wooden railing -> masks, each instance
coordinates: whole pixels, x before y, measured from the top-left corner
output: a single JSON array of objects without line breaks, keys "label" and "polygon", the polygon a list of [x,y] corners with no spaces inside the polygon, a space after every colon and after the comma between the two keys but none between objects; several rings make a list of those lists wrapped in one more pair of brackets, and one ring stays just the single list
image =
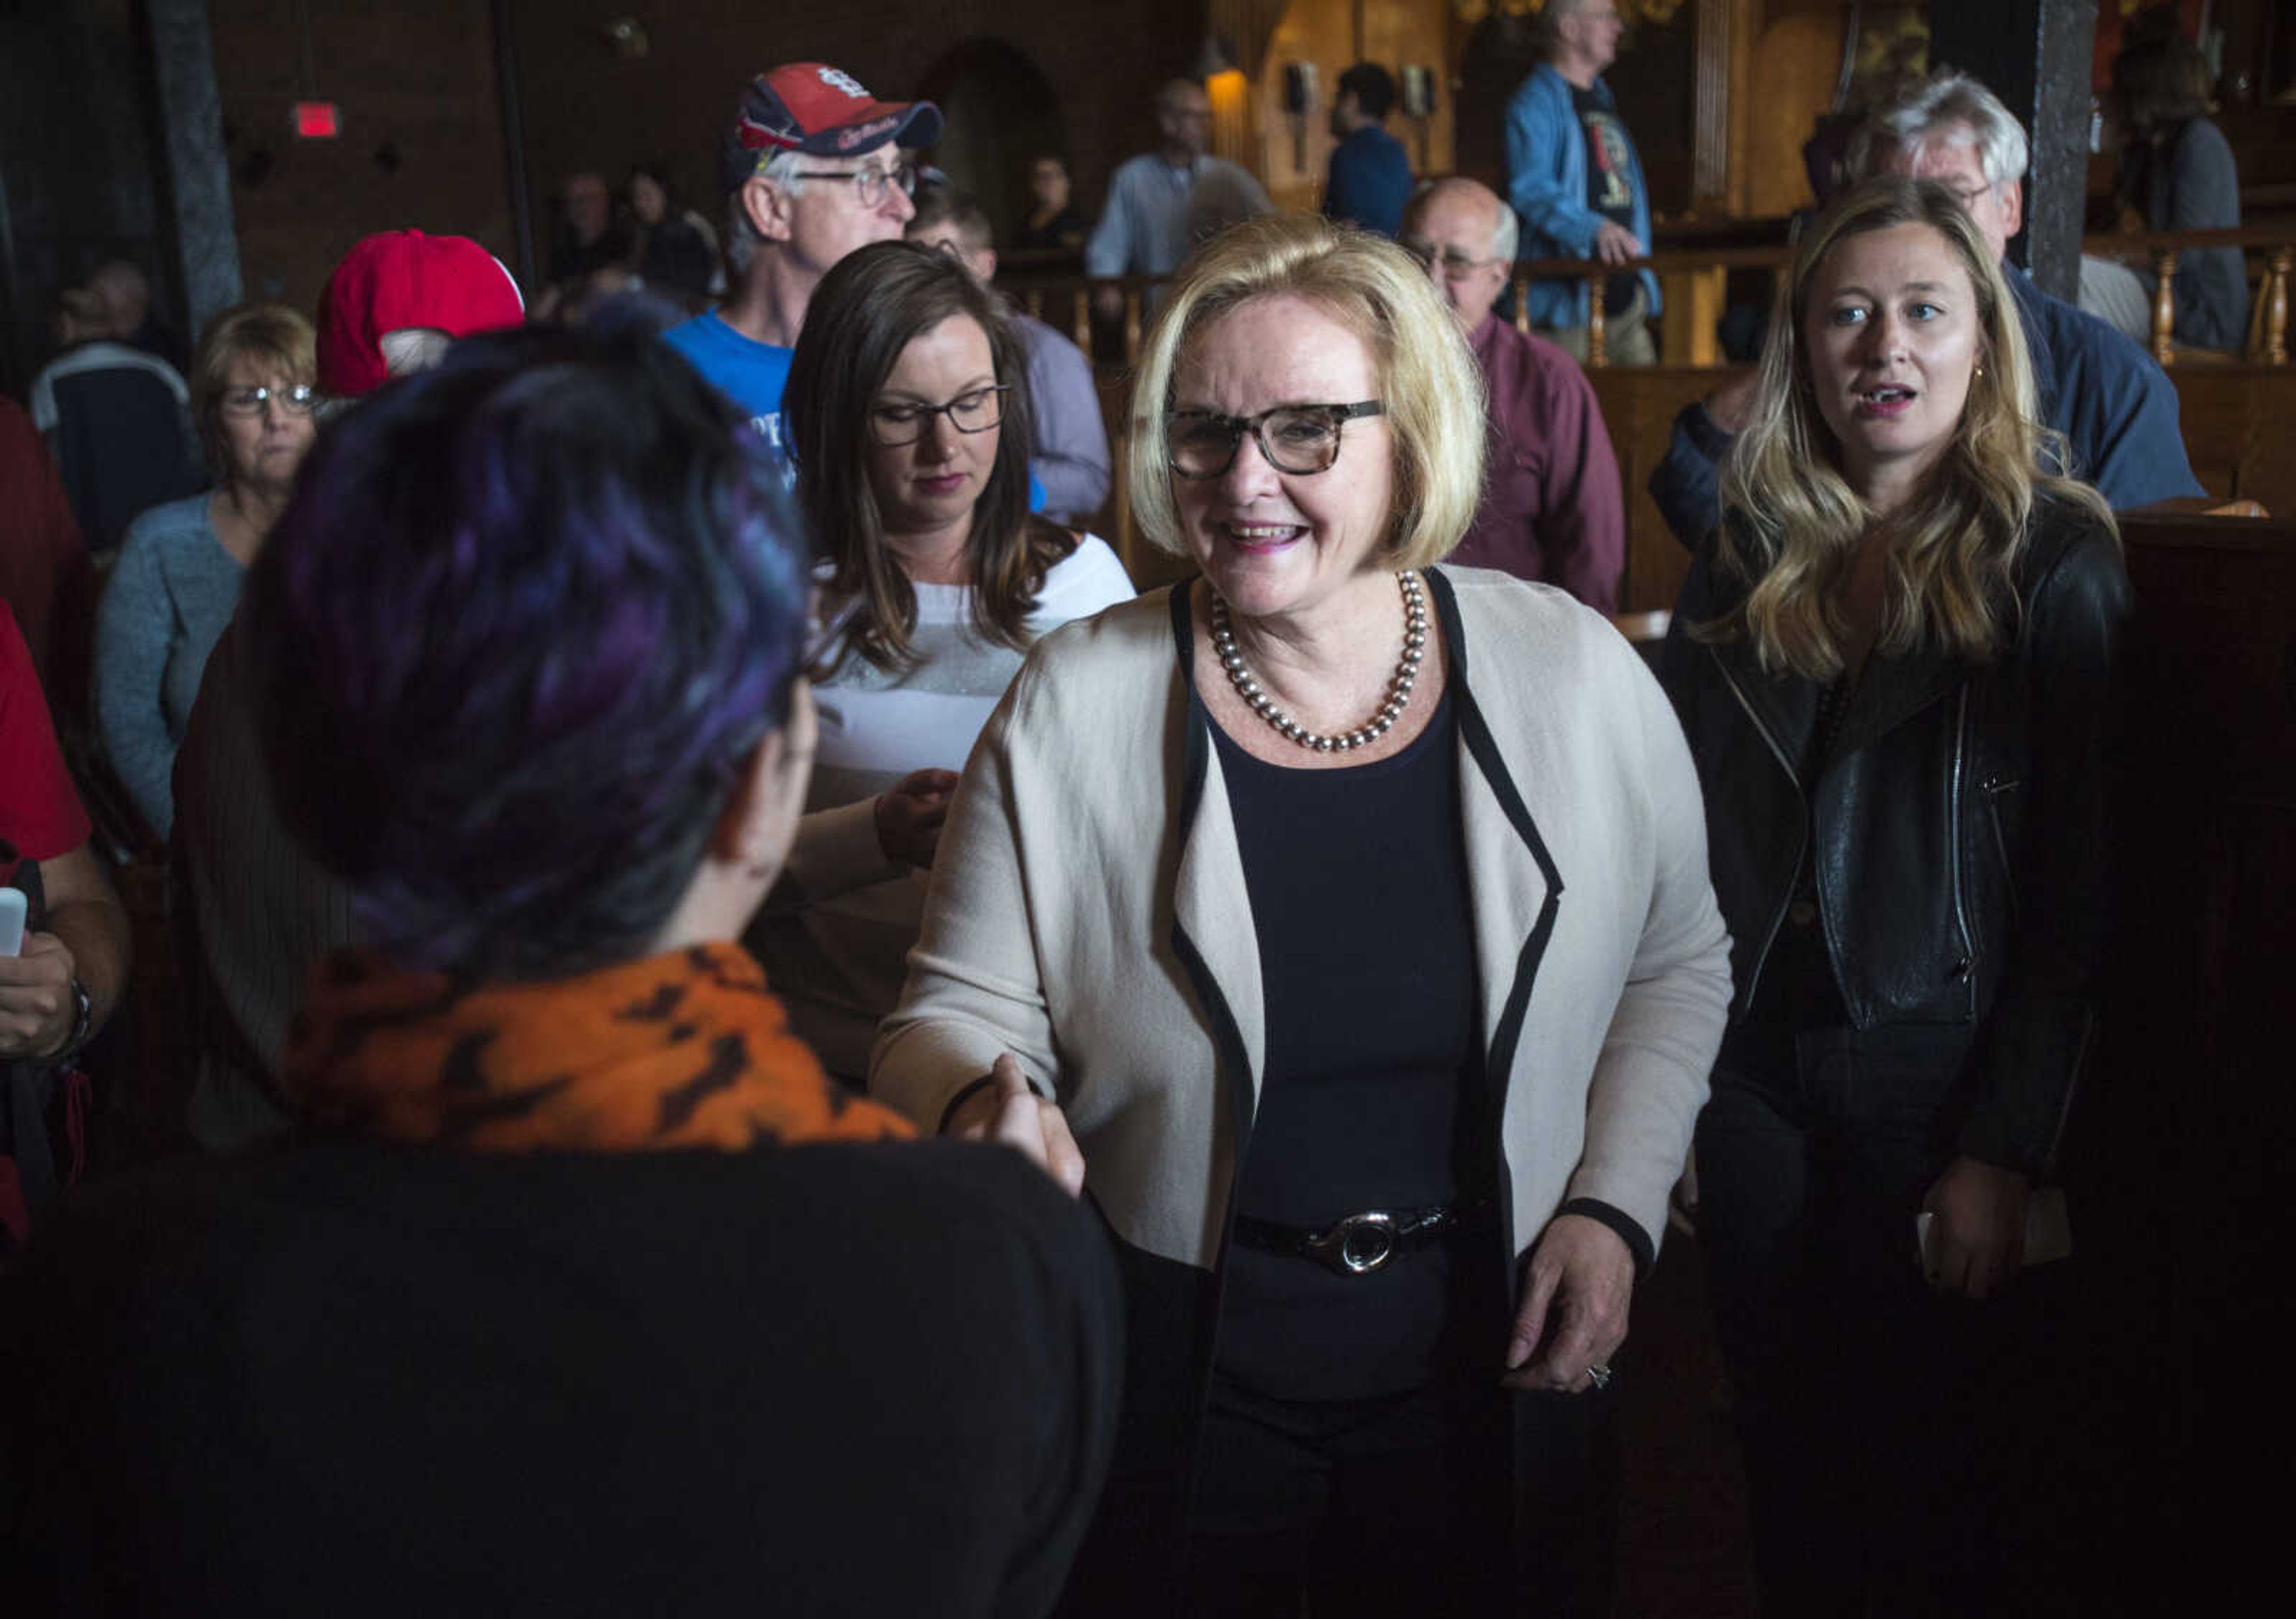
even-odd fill
[{"label": "wooden railing", "polygon": [[[2182,355],[2173,341],[2174,281],[2179,253],[2202,248],[2231,246],[2263,254],[2244,357],[2251,363],[2277,366],[2289,364],[2288,315],[2292,267],[2296,267],[2296,234],[2285,226],[2222,230],[2095,236],[2085,239],[2083,251],[2103,258],[2142,253],[2150,259],[2158,284],[2152,312],[2152,352],[2165,366]],[[1718,314],[1718,281],[1733,269],[1784,269],[1794,250],[1786,244],[1662,251],[1614,265],[1569,258],[1518,261],[1514,272],[1516,324],[1529,332],[1528,288],[1534,280],[1576,279],[1587,291],[1590,313],[1586,364],[1591,370],[1609,366],[1603,290],[1608,276],[1647,268],[1676,286],[1707,282],[1717,290],[1710,300],[1672,298],[1669,303],[1696,321],[1707,308]],[[1136,366],[1154,291],[1169,278],[1141,275],[1106,279],[1030,267],[1005,280],[1030,315],[1065,327],[1087,353],[1094,352],[1095,305],[1104,300],[1120,310],[1121,362],[1127,370]],[[1718,363],[1711,341],[1693,341],[1680,357],[1689,363]]]},{"label": "wooden railing", "polygon": [[2179,253],[2204,248],[2230,247],[2264,251],[2264,265],[2254,301],[2244,357],[2254,363],[2277,366],[2288,365],[2288,306],[2290,273],[2296,253],[2289,226],[2091,235],[2083,241],[2084,253],[2113,259],[2138,252],[2149,258],[2157,283],[2152,314],[2151,352],[2165,367],[2190,350],[2180,350],[2172,337],[2175,313],[2174,282]]}]

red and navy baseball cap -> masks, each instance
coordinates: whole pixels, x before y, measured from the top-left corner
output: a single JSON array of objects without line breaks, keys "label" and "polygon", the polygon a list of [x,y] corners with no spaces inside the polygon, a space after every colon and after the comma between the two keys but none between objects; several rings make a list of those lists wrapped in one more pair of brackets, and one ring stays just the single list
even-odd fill
[{"label": "red and navy baseball cap", "polygon": [[721,150],[721,181],[726,191],[737,189],[778,152],[791,151],[828,157],[857,157],[891,142],[914,148],[938,144],[944,123],[939,109],[930,102],[890,103],[877,100],[852,77],[835,68],[815,62],[779,65],[755,78],[747,87]]}]

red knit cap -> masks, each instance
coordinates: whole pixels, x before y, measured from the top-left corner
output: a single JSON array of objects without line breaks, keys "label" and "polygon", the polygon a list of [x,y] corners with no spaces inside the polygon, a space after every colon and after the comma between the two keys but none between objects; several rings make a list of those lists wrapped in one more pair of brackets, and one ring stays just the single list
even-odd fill
[{"label": "red knit cap", "polygon": [[409,328],[434,329],[455,338],[522,324],[525,306],[514,281],[502,263],[476,242],[460,236],[432,236],[410,229],[371,234],[354,246],[331,274],[320,300],[316,349],[319,389],[332,398],[357,398],[373,392],[388,379],[379,340],[387,333]]}]

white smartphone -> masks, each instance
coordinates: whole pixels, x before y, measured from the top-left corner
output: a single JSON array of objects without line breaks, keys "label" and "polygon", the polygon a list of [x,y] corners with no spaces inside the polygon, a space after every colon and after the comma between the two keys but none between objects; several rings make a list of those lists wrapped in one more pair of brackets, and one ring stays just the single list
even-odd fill
[{"label": "white smartphone", "polygon": [[28,910],[28,899],[22,891],[11,887],[0,889],[0,957],[14,957],[20,955]]}]

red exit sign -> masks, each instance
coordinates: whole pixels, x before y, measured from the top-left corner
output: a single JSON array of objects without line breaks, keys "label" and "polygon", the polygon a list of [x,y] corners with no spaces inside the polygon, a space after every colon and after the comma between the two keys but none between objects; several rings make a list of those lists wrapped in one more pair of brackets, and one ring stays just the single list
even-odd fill
[{"label": "red exit sign", "polygon": [[296,134],[301,138],[335,138],[341,133],[338,105],[331,102],[305,101],[293,103],[293,117]]}]

